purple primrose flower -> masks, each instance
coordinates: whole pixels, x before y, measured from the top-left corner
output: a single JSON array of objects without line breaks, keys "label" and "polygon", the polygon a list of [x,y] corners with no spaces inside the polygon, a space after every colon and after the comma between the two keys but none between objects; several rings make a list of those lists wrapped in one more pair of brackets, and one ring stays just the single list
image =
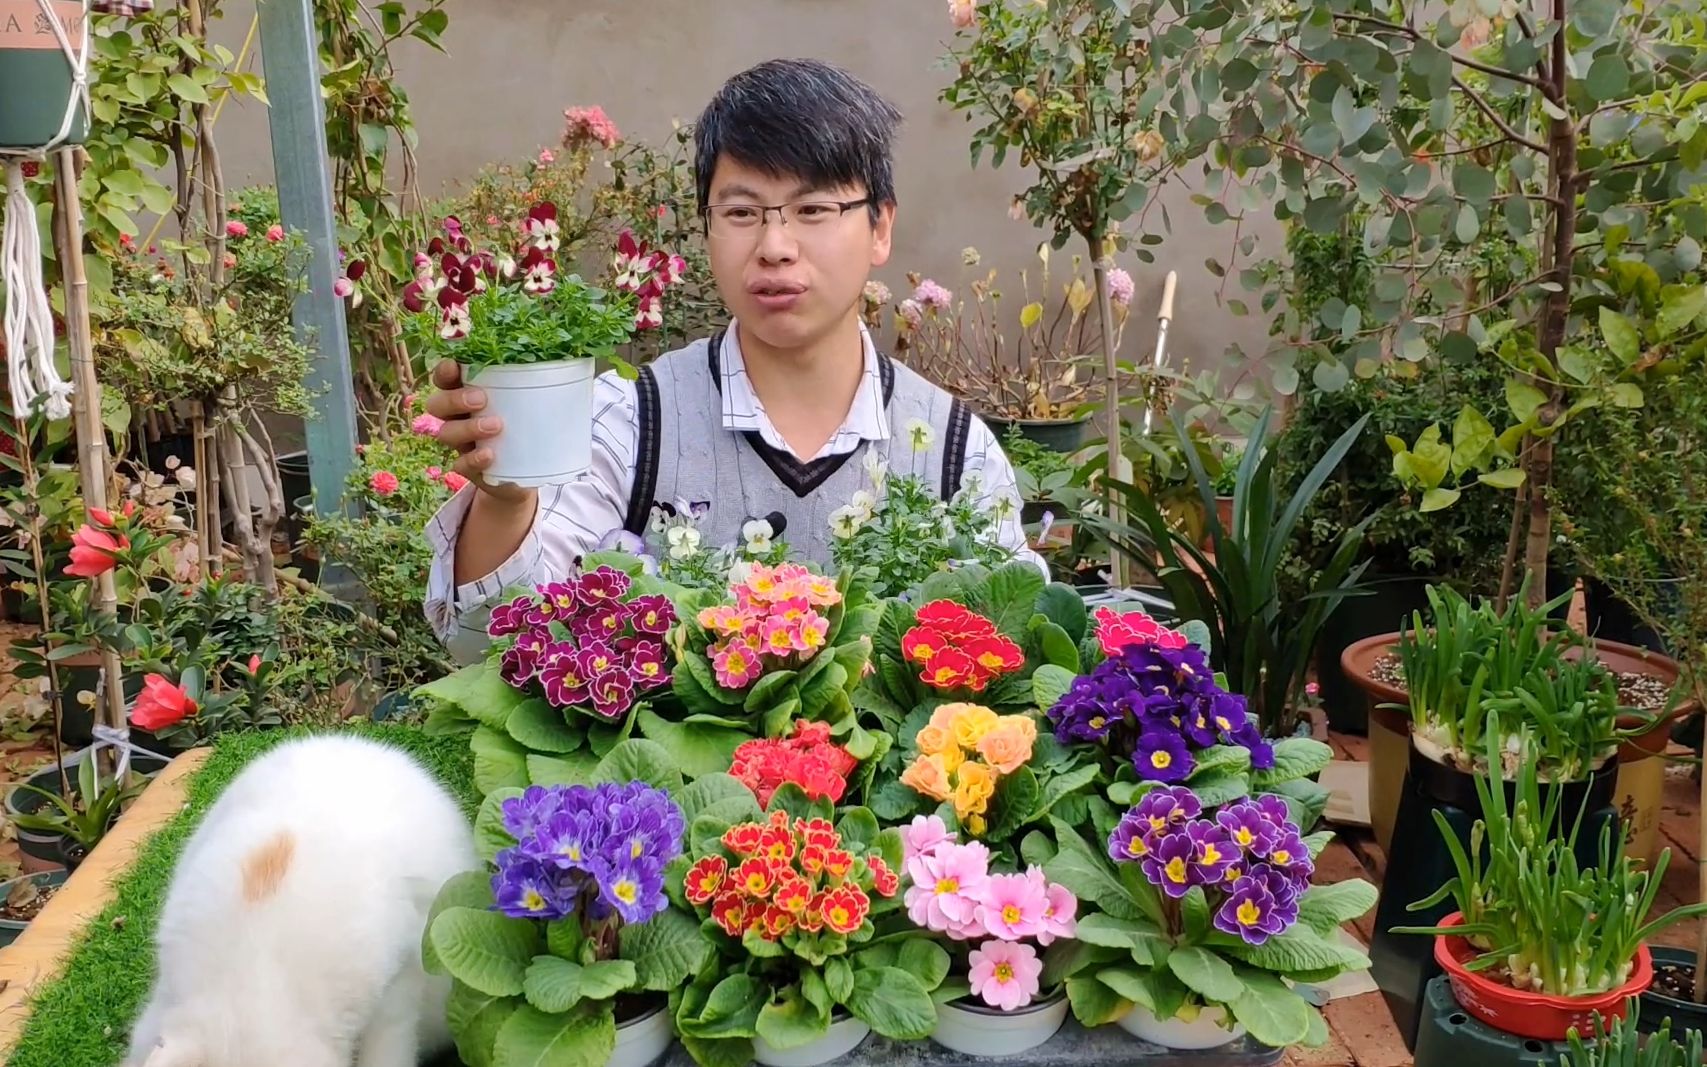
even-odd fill
[{"label": "purple primrose flower", "polygon": [[1196,851],[1194,843],[1185,831],[1160,835],[1155,839],[1150,854],[1142,860],[1142,869],[1147,879],[1162,889],[1170,898],[1181,898],[1193,885],[1192,864]]},{"label": "purple primrose flower", "polygon": [[1213,920],[1215,927],[1225,933],[1238,936],[1248,944],[1261,946],[1269,937],[1282,933],[1289,925],[1265,882],[1246,876],[1234,883],[1231,893],[1216,913]]},{"label": "purple primrose flower", "polygon": [[1141,779],[1171,782],[1184,780],[1192,772],[1195,762],[1185,739],[1176,732],[1165,729],[1148,729],[1140,736],[1133,757],[1133,763]]}]

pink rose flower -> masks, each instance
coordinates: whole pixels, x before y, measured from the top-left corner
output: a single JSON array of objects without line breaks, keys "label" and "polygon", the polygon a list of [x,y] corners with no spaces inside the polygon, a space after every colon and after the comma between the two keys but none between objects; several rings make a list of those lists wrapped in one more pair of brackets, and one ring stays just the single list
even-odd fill
[{"label": "pink rose flower", "polygon": [[283,226],[279,224],[274,224],[266,231],[265,238],[268,242],[275,243],[282,241],[284,239],[285,233]]},{"label": "pink rose flower", "polygon": [[398,491],[400,483],[396,475],[389,471],[381,470],[375,472],[370,479],[370,486],[374,492],[382,496],[388,496]]},{"label": "pink rose flower", "polygon": [[621,138],[617,127],[599,105],[582,107],[572,107],[565,110],[566,127],[564,137],[564,144],[567,148],[586,141],[597,142],[607,149],[614,148]]},{"label": "pink rose flower", "polygon": [[228,237],[235,238],[247,237],[248,231],[247,225],[240,220],[229,220],[226,225],[226,233]]},{"label": "pink rose flower", "polygon": [[429,413],[423,413],[413,419],[411,425],[413,432],[425,436],[436,436],[443,425],[443,420]]},{"label": "pink rose flower", "polygon": [[989,940],[969,954],[969,980],[972,993],[982,998],[989,1006],[1005,1011],[1011,1011],[1029,1004],[1038,991],[1042,965],[1034,948],[1028,944]]},{"label": "pink rose flower", "polygon": [[445,472],[444,479],[444,484],[454,493],[459,491],[468,484],[468,479],[456,471]]}]

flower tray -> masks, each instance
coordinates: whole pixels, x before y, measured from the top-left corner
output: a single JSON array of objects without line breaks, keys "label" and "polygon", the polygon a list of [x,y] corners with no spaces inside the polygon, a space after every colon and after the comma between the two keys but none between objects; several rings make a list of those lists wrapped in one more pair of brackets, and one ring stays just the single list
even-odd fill
[{"label": "flower tray", "polygon": [[[1628,1011],[1628,998],[1644,991],[1653,980],[1652,958],[1647,945],[1640,946],[1630,980],[1617,989],[1591,996],[1568,998],[1519,990],[1467,969],[1466,965],[1481,954],[1463,937],[1447,935],[1436,938],[1434,955],[1447,976],[1456,999],[1470,1016],[1503,1032],[1543,1041],[1562,1041],[1573,1026],[1585,1037],[1594,1032],[1596,1014],[1608,1020],[1624,1018]],[[1441,921],[1440,926],[1457,926],[1463,921],[1460,913],[1453,913]]]}]

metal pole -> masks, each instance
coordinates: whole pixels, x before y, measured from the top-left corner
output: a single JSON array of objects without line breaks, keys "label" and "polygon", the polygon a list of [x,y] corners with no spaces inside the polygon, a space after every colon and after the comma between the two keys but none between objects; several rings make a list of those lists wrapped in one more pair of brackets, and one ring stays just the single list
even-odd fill
[{"label": "metal pole", "polygon": [[[55,151],[55,188],[58,222],[54,229],[65,296],[64,316],[73,386],[73,412],[81,490],[86,508],[108,510],[108,460],[105,435],[100,416],[99,386],[93,358],[87,279],[82,248],[83,230],[78,184],[78,159],[82,149],[74,146]],[[117,730],[126,726],[121,664],[115,650],[108,648],[101,652],[104,702],[99,714],[102,722]],[[101,615],[116,613],[116,589],[110,569],[95,578],[94,608]]]},{"label": "metal pole", "polygon": [[309,0],[257,0],[261,45],[269,104],[269,122],[281,214],[285,227],[303,232],[309,244],[308,291],[297,298],[293,318],[298,340],[315,353],[306,385],[316,398],[317,414],[306,423],[307,450],[316,509],[322,514],[343,508],[344,483],[353,466],[357,436],[357,415],[343,302],[332,290],[341,272],[320,77],[317,36]]}]

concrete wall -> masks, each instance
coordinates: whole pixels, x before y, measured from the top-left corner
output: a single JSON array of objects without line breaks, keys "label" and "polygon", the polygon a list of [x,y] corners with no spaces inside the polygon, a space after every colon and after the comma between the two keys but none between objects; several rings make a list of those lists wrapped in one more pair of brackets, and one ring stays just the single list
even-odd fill
[{"label": "concrete wall", "polygon": [[[999,172],[969,169],[969,124],[937,99],[949,76],[939,63],[953,35],[943,0],[451,0],[446,57],[414,41],[400,44],[394,54],[416,111],[424,192],[441,190],[497,160],[522,158],[557,140],[564,106],[601,104],[625,134],[660,140],[674,118],[691,120],[723,79],[757,61],[775,56],[813,56],[842,64],[886,94],[908,116],[896,157],[900,203],[895,256],[877,276],[899,291],[909,270],[918,270],[955,289],[962,280],[961,249],[974,245],[1017,293],[1018,269],[1035,267],[1035,247],[1047,235],[1006,214],[1012,196],[1026,181],[1016,162]],[[1163,274],[1176,268],[1180,282],[1168,352],[1170,365],[1218,366],[1230,341],[1255,354],[1265,348],[1266,322],[1233,316],[1215,305],[1219,282],[1203,266],[1207,257],[1229,258],[1233,228],[1208,226],[1182,184],[1164,194],[1176,229],[1148,267],[1126,253],[1120,262],[1138,281],[1133,324],[1124,337],[1123,356],[1142,362],[1150,357]],[[229,108],[219,131],[230,182],[270,181],[271,155],[262,107]],[[249,23],[249,11],[234,3],[221,34],[236,47]],[[1254,226],[1265,248],[1279,238],[1276,225]]]}]

